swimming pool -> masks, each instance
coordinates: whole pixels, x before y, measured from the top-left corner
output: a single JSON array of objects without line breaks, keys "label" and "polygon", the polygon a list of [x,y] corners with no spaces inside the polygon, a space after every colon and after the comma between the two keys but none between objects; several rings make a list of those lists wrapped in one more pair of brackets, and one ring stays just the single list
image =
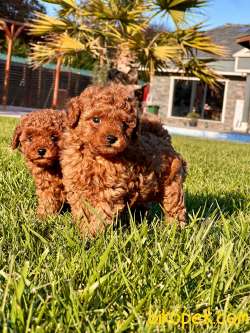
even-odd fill
[{"label": "swimming pool", "polygon": [[231,141],[243,143],[250,143],[250,134],[246,134],[230,132],[218,132],[201,130],[195,129],[191,129],[175,127],[164,125],[164,127],[168,130],[170,134],[187,136],[203,138],[210,139],[227,141]]}]

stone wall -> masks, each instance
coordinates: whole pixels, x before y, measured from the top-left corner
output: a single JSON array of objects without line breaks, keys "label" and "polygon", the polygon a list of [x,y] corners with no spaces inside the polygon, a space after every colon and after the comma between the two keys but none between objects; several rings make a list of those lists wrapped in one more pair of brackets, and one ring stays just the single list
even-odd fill
[{"label": "stone wall", "polygon": [[[224,117],[223,121],[202,120],[198,120],[197,128],[200,129],[212,130],[221,131],[233,131],[233,126],[235,107],[237,99],[244,100],[246,79],[243,77],[234,77],[233,76],[224,78],[228,81],[225,91],[226,96],[224,100],[225,106]],[[189,122],[187,118],[181,118],[173,117],[169,116],[169,103],[171,91],[170,92],[171,82],[171,76],[155,76],[153,80],[152,85],[150,97],[149,104],[155,104],[160,106],[159,114],[163,122],[171,126],[182,127],[189,127]]]}]

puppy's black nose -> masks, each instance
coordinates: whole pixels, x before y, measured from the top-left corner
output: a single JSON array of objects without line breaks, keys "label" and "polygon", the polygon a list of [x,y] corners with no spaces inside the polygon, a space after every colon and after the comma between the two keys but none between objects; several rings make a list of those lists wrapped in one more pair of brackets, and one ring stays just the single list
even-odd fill
[{"label": "puppy's black nose", "polygon": [[113,144],[117,141],[117,137],[116,137],[112,135],[108,135],[106,138],[108,144]]},{"label": "puppy's black nose", "polygon": [[38,151],[38,153],[41,157],[45,155],[46,151],[46,149],[44,148],[39,148]]}]

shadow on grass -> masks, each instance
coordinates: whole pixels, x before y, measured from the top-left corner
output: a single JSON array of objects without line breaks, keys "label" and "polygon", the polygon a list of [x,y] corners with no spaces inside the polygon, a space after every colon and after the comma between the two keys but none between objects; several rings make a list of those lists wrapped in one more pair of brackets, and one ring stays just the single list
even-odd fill
[{"label": "shadow on grass", "polygon": [[219,195],[211,194],[193,194],[187,191],[186,196],[186,203],[187,209],[189,213],[194,213],[199,216],[199,215],[208,216],[213,212],[217,210],[221,211],[224,215],[229,216],[240,211],[246,211],[249,207],[249,201],[246,196],[235,192],[224,193]]},{"label": "shadow on grass", "polygon": [[[186,201],[187,213],[192,216],[206,218],[212,215],[218,217],[222,214],[226,217],[230,216],[239,212],[244,212],[250,209],[250,203],[246,196],[235,192],[228,193],[224,193],[220,195],[206,194],[194,194],[186,191]],[[158,204],[153,204],[151,208],[147,211],[142,207],[138,207],[130,212],[125,214],[127,216],[124,220],[125,224],[128,223],[129,218],[132,214],[133,219],[139,223],[146,217],[146,218],[149,223],[153,221],[155,218],[159,219],[163,219],[163,214],[161,208]]]}]

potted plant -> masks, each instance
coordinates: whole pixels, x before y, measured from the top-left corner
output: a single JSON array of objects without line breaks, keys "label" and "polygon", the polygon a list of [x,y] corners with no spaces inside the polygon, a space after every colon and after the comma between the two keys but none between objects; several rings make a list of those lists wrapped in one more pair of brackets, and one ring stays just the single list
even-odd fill
[{"label": "potted plant", "polygon": [[152,114],[157,115],[158,115],[159,111],[159,108],[161,108],[157,105],[148,105],[147,107],[147,111]]},{"label": "potted plant", "polygon": [[153,103],[152,89],[150,89],[152,86],[152,82],[153,74],[151,74],[150,77],[150,82],[148,86],[149,92],[148,90],[149,98],[147,105],[147,112],[152,113],[150,114],[158,115],[159,113],[160,106],[156,104]]},{"label": "potted plant", "polygon": [[196,112],[195,107],[192,111],[187,114],[187,118],[189,119],[189,125],[194,127],[197,126],[198,121],[199,117],[199,114]]}]

